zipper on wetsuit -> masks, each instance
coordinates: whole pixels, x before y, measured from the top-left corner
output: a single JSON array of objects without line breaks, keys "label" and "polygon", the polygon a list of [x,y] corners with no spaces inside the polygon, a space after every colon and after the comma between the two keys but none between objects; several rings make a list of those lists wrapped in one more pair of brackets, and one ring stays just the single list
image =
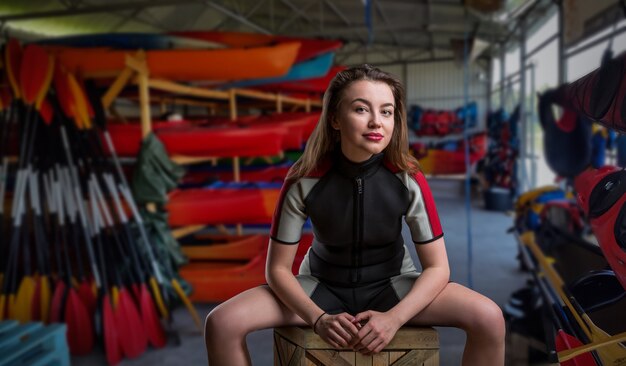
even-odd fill
[{"label": "zipper on wetsuit", "polygon": [[363,204],[362,206],[363,198],[363,178],[356,178],[355,183],[356,181],[357,194],[355,198],[354,216],[355,234],[353,253],[353,259],[352,282],[359,282],[360,278],[360,272],[362,244]]}]

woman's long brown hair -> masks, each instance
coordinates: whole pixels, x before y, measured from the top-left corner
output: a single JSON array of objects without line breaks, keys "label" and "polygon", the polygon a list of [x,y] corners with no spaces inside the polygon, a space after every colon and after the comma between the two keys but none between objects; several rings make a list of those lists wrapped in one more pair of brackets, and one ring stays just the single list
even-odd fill
[{"label": "woman's long brown hair", "polygon": [[307,142],[303,155],[298,160],[291,168],[287,178],[296,179],[307,175],[315,169],[321,160],[328,156],[335,148],[340,139],[338,131],[331,127],[331,123],[337,112],[345,89],[356,81],[365,80],[384,83],[389,86],[394,97],[395,108],[394,113],[394,130],[388,146],[384,149],[385,159],[394,166],[405,171],[414,172],[420,169],[417,160],[409,154],[408,143],[408,129],[406,119],[406,112],[404,103],[405,91],[400,81],[394,76],[375,67],[366,64],[359,66],[353,67],[340,72],[332,79],[324,95],[321,116],[319,121]]}]

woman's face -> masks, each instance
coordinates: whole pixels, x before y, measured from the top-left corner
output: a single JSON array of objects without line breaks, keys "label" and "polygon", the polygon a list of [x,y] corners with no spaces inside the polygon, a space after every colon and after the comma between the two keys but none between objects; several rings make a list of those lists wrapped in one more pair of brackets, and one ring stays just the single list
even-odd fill
[{"label": "woman's face", "polygon": [[390,87],[384,82],[361,80],[352,83],[345,89],[336,116],[331,123],[332,127],[340,132],[341,148],[344,155],[353,162],[361,162],[367,160],[374,154],[382,152],[388,145],[391,139],[394,128],[395,99]]}]

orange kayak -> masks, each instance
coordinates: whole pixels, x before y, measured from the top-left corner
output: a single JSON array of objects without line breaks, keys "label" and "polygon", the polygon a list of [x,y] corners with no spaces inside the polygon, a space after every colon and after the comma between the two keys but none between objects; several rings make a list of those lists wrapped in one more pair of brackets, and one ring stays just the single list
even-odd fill
[{"label": "orange kayak", "polygon": [[230,47],[235,47],[239,48],[248,47],[257,47],[290,42],[298,42],[302,44],[296,58],[296,62],[307,60],[327,52],[334,51],[342,47],[343,43],[337,40],[329,40],[268,35],[255,33],[235,32],[203,31],[184,31],[180,32],[173,32],[172,35],[217,43]]},{"label": "orange kayak", "polygon": [[[267,250],[263,250],[248,262],[241,264],[218,261],[196,261],[180,267],[179,273],[191,286],[193,290],[190,299],[195,302],[219,302],[224,301],[248,289],[261,285],[265,283],[265,267],[267,255]],[[297,251],[291,271],[296,274],[307,250],[311,245],[313,236],[309,234],[303,234],[302,239]],[[266,241],[270,240],[265,235]]]},{"label": "orange kayak", "polygon": [[[300,47],[300,42],[291,42],[270,46],[247,48],[239,48],[208,50],[152,50],[146,51],[146,57],[151,77],[182,81],[219,80],[240,80],[282,76],[288,72],[295,61]],[[105,74],[119,72],[125,68],[125,56],[133,52],[100,48],[91,49],[60,47],[49,47],[49,52],[55,54],[59,63],[65,66],[68,71],[81,74],[96,73]]]},{"label": "orange kayak", "polygon": [[267,248],[268,242],[268,237],[257,234],[240,236],[218,235],[209,235],[197,234],[188,236],[178,239],[183,253],[190,261],[207,260],[250,260]]}]

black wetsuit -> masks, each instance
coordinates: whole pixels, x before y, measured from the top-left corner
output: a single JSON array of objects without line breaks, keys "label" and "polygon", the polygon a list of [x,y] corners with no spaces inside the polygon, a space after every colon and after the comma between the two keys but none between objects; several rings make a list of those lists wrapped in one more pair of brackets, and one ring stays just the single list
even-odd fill
[{"label": "black wetsuit", "polygon": [[415,244],[425,244],[440,238],[443,234],[432,195],[422,173],[411,174],[397,169],[386,162],[382,153],[373,156],[363,163],[352,163],[340,153],[335,153],[332,157],[323,161],[311,175],[295,180],[287,180],[283,186],[272,224],[271,239],[284,244],[298,244],[303,224],[310,216],[314,234],[314,241],[300,268],[298,280],[315,303],[329,313],[349,312],[354,314],[368,309],[382,311],[390,309],[408,292],[418,274],[404,244],[402,236],[402,217],[404,216]]}]

